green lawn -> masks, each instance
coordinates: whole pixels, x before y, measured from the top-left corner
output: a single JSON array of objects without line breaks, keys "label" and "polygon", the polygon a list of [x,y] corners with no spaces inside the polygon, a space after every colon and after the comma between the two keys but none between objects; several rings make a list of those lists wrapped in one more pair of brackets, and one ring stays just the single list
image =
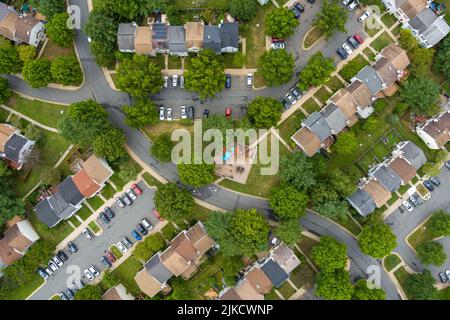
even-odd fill
[{"label": "green lawn", "polygon": [[358,224],[356,224],[354,220],[349,217],[346,219],[333,220],[336,222],[347,230],[352,234],[356,236],[361,232],[361,229]]},{"label": "green lawn", "polygon": [[331,89],[334,92],[338,91],[339,89],[344,87],[344,85],[340,79],[336,76],[334,76],[330,78],[330,79],[325,85]]},{"label": "green lawn", "polygon": [[407,190],[408,192],[409,188],[410,188],[412,187],[408,184],[404,185],[402,185],[399,189],[398,191],[400,194],[401,195],[405,194]]},{"label": "green lawn", "polygon": [[171,69],[181,69],[182,65],[181,57],[169,55],[168,62],[168,68]]},{"label": "green lawn", "polygon": [[401,261],[399,257],[395,254],[389,254],[384,260],[384,266],[388,272],[389,271],[390,271],[396,267]]},{"label": "green lawn", "polygon": [[101,194],[106,198],[104,199],[108,199],[112,198],[117,191],[113,188],[111,184],[107,183],[105,187],[102,189]]},{"label": "green lawn", "polygon": [[303,103],[302,107],[309,113],[313,113],[315,111],[319,111],[321,107],[321,106],[318,105],[313,98],[311,98],[309,99]]},{"label": "green lawn", "polygon": [[386,31],[379,36],[371,43],[371,47],[377,51],[379,52],[388,45],[394,41],[392,39]]},{"label": "green lawn", "polygon": [[116,258],[116,259],[120,259],[123,255],[121,251],[120,251],[116,245],[113,245],[109,247],[109,249],[111,252]]},{"label": "green lawn", "polygon": [[88,225],[91,230],[96,234],[99,232],[100,232],[100,228],[96,222],[95,221],[91,221]]},{"label": "green lawn", "polygon": [[291,281],[294,283],[297,288],[301,288],[304,286],[312,286],[314,283],[315,271],[307,261],[304,255],[303,255],[296,249],[293,250],[301,262],[299,266],[291,272],[290,277]]},{"label": "green lawn", "polygon": [[95,197],[90,198],[86,200],[91,206],[94,210],[95,211],[101,207],[104,203],[104,202],[99,196],[95,196]]},{"label": "green lawn", "polygon": [[77,212],[77,215],[84,221],[94,213],[85,205],[83,205],[81,209]]},{"label": "green lawn", "polygon": [[326,104],[324,103],[331,97],[332,93],[328,92],[328,90],[324,87],[322,86],[314,95],[322,104]]},{"label": "green lawn", "polygon": [[373,62],[375,61],[375,55],[372,50],[369,49],[371,48],[365,48],[363,51],[363,52],[369,59],[370,60]]},{"label": "green lawn", "polygon": [[67,220],[70,221],[75,227],[75,228],[79,226],[80,225],[82,224],[80,222],[75,215],[73,216],[69,219]]},{"label": "green lawn", "polygon": [[[359,55],[354,58],[350,61],[339,71],[339,75],[345,80],[350,83],[350,79],[354,77],[361,69],[370,64],[369,63],[360,53]],[[350,72],[352,71],[357,71],[355,72]]]},{"label": "green lawn", "polygon": [[318,243],[317,241],[308,237],[304,235],[302,235],[300,240],[297,244],[298,246],[307,257],[311,260],[311,253],[312,247]]},{"label": "green lawn", "polygon": [[118,175],[117,172],[110,177],[110,179],[118,189],[117,191],[121,191],[122,190],[126,183],[126,182],[121,179]]},{"label": "green lawn", "polygon": [[197,204],[194,205],[193,215],[192,219],[195,221],[201,220],[199,221],[205,221],[207,218],[210,212],[212,212],[212,211],[204,207]]},{"label": "green lawn", "polygon": [[145,172],[142,177],[149,186],[154,186],[159,187],[163,185],[161,182],[160,182],[150,174],[147,172]]},{"label": "green lawn", "polygon": [[390,28],[397,20],[394,16],[388,13],[387,13],[383,15],[381,19],[382,21],[386,26],[386,27]]},{"label": "green lawn", "polygon": [[67,112],[68,106],[61,105],[44,102],[37,100],[30,100],[22,97],[17,94],[13,93],[6,105],[11,108],[45,125],[49,126],[53,128],[57,128],[59,122],[62,117],[64,112]]},{"label": "green lawn", "polygon": [[296,131],[300,129],[302,120],[306,117],[304,113],[300,110],[297,110],[290,116],[278,126],[279,134],[282,139],[287,143],[292,146],[293,142],[290,138]]},{"label": "green lawn", "polygon": [[406,295],[408,296],[408,294],[405,290],[405,286],[404,286],[406,281],[409,276],[409,274],[403,266],[402,266],[394,272],[394,275],[397,279],[404,290]]},{"label": "green lawn", "polygon": [[10,113],[10,112],[1,108],[0,109],[0,123],[2,123],[6,122],[7,119]]},{"label": "green lawn", "polygon": [[275,292],[275,288],[273,288],[269,293],[264,296],[264,299],[267,300],[281,300],[277,294]]},{"label": "green lawn", "polygon": [[132,255],[122,263],[111,273],[119,277],[121,283],[126,287],[129,292],[136,293],[141,291],[134,280],[135,275],[140,271],[143,267],[142,263],[136,258]]},{"label": "green lawn", "polygon": [[44,280],[37,273],[33,274],[33,275],[31,280],[27,282],[27,285],[22,287],[18,287],[13,290],[8,291],[6,294],[3,298],[5,300],[24,300],[31,294],[39,287],[44,283]]},{"label": "green lawn", "polygon": [[203,0],[199,1],[185,0],[174,0],[173,3],[175,7],[176,8],[180,10],[196,8],[222,9],[228,9],[230,0]]},{"label": "green lawn", "polygon": [[364,31],[371,37],[372,37],[381,29],[381,25],[377,25],[380,27],[378,28],[370,28],[368,22],[367,24],[367,19],[366,22],[364,24]]},{"label": "green lawn", "polygon": [[166,240],[168,241],[172,240],[172,239],[178,232],[172,223],[169,222],[168,224],[161,229],[161,232]]},{"label": "green lawn", "polygon": [[392,196],[387,203],[391,206],[392,205],[397,201],[399,197],[398,196],[396,193],[393,193]]},{"label": "green lawn", "polygon": [[29,221],[33,226],[36,231],[39,235],[42,240],[51,243],[51,245],[55,247],[71,233],[74,229],[66,222],[62,220],[59,224],[52,228],[47,227],[47,226],[40,222],[36,215],[33,214],[28,217]]},{"label": "green lawn", "polygon": [[407,240],[412,247],[415,248],[420,244],[424,242],[432,240],[434,238],[428,227],[429,225],[429,221],[431,220],[428,220],[428,221],[407,238]]},{"label": "green lawn", "polygon": [[400,35],[401,25],[400,23],[399,25],[398,25],[393,29],[391,31],[395,36],[399,36]]},{"label": "green lawn", "polygon": [[277,289],[286,300],[290,298],[296,291],[289,283],[289,282],[286,281],[281,287]]},{"label": "green lawn", "polygon": [[307,35],[306,38],[302,39],[304,47],[307,49],[309,48],[320,39],[323,35],[322,31],[318,28],[317,27],[313,27],[312,32],[310,28],[310,30]]}]

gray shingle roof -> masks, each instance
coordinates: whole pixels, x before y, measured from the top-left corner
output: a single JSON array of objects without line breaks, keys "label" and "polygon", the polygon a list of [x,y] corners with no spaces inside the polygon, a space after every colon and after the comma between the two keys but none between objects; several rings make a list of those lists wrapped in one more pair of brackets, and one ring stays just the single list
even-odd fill
[{"label": "gray shingle roof", "polygon": [[166,40],[167,38],[168,30],[168,26],[164,23],[155,23],[153,24],[152,25],[152,39],[155,40]]},{"label": "gray shingle roof", "polygon": [[52,227],[57,224],[61,220],[54,211],[50,204],[50,203],[48,198],[44,199],[36,205],[34,209],[36,213],[39,220],[43,223],[49,227]]},{"label": "gray shingle roof", "polygon": [[417,170],[421,167],[426,163],[427,159],[422,149],[410,141],[408,141],[402,148],[403,153],[403,157]]},{"label": "gray shingle roof", "polygon": [[117,35],[117,41],[119,50],[130,51],[134,51],[134,42],[136,29],[136,25],[135,25],[131,23],[120,23]]},{"label": "gray shingle roof", "polygon": [[376,205],[372,198],[371,197],[366,191],[359,189],[347,198],[349,202],[352,206],[360,215],[365,216],[369,215],[371,213],[376,210]]},{"label": "gray shingle roof", "polygon": [[235,48],[239,48],[239,26],[237,22],[232,22],[234,23],[224,23],[220,25],[221,48],[231,47]]},{"label": "gray shingle roof", "polygon": [[14,12],[9,6],[2,2],[0,2],[0,21],[4,20],[11,12]]},{"label": "gray shingle roof", "polygon": [[168,281],[173,275],[161,262],[159,254],[155,254],[144,266],[148,273],[154,277],[156,279],[162,284]]},{"label": "gray shingle roof", "polygon": [[400,188],[401,184],[401,179],[391,168],[384,165],[385,164],[380,164],[368,174],[376,178],[378,182],[382,184],[385,188],[391,192],[394,192]]},{"label": "gray shingle roof", "polygon": [[431,25],[437,18],[436,14],[434,14],[434,12],[428,8],[424,8],[423,10],[418,13],[416,17],[415,17],[409,21],[409,25],[411,26],[421,34],[428,29]]},{"label": "gray shingle roof", "polygon": [[321,112],[327,123],[331,129],[333,134],[337,134],[341,131],[346,127],[346,121],[347,121],[345,116],[341,109],[334,104],[330,103],[324,108],[323,108]]},{"label": "gray shingle roof", "polygon": [[367,85],[372,95],[376,95],[383,87],[383,85],[382,81],[377,73],[374,68],[370,66],[365,67],[359,71],[355,77]]},{"label": "gray shingle roof", "polygon": [[28,141],[25,137],[16,133],[14,133],[6,143],[5,146],[4,151],[6,158],[7,158],[16,162],[20,161],[19,160],[20,153],[21,151]]},{"label": "gray shingle roof", "polygon": [[73,181],[71,176],[69,176],[62,182],[58,185],[58,192],[61,196],[66,202],[75,206],[76,205],[85,198],[79,191],[74,182]]},{"label": "gray shingle roof", "polygon": [[277,262],[271,259],[268,259],[265,264],[261,267],[262,271],[264,272],[271,281],[276,288],[279,288],[289,277],[289,276],[280,266]]},{"label": "gray shingle roof", "polygon": [[206,49],[210,49],[217,53],[221,53],[221,40],[220,31],[218,27],[219,26],[206,26],[205,24],[204,29],[204,35],[203,48]]},{"label": "gray shingle roof", "polygon": [[317,112],[313,112],[310,116],[303,120],[303,123],[313,132],[317,135],[321,142],[325,141],[328,137],[330,137],[332,133],[330,127],[321,113]]},{"label": "gray shingle roof", "polygon": [[185,28],[182,26],[170,26],[168,27],[168,31],[169,51],[172,52],[187,52],[185,36]]},{"label": "gray shingle roof", "polygon": [[442,40],[450,31],[450,27],[445,20],[441,19],[438,19],[434,21],[434,22],[426,31],[422,33],[422,36],[426,39],[429,44],[429,45],[433,46]]}]

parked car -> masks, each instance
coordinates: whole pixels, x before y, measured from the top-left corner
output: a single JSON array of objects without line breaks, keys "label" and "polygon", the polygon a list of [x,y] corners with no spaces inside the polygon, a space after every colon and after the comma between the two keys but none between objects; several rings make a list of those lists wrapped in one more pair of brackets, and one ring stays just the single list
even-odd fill
[{"label": "parked car", "polygon": [[102,211],[99,215],[99,216],[103,221],[103,222],[107,224],[111,221],[110,220],[107,215],[103,212]]},{"label": "parked car", "polygon": [[100,260],[101,264],[107,268],[111,268],[112,267],[112,263],[110,262],[106,256],[102,256]]},{"label": "parked car", "polygon": [[347,43],[343,43],[342,46],[344,50],[348,53],[348,55],[352,54],[352,52],[353,52],[351,48]]},{"label": "parked car", "polygon": [[159,111],[159,118],[161,121],[165,120],[165,108],[162,106],[160,106]]},{"label": "parked car", "polygon": [[315,0],[307,0],[308,3],[313,4],[315,3]]},{"label": "parked car", "polygon": [[126,190],[126,193],[129,198],[133,201],[137,199],[137,197],[131,188],[130,188]]},{"label": "parked car", "polygon": [[131,206],[132,205],[132,201],[131,200],[125,192],[121,197],[122,201],[128,206]]},{"label": "parked car", "polygon": [[364,40],[359,34],[356,34],[353,36],[356,41],[360,44],[361,44],[365,41]]},{"label": "parked car", "polygon": [[190,106],[188,109],[188,118],[190,119],[194,119],[195,117],[195,112],[194,107]]},{"label": "parked car", "polygon": [[77,252],[78,250],[77,246],[71,241],[69,241],[67,245],[70,252],[73,253]]},{"label": "parked car", "polygon": [[446,168],[450,170],[450,161],[446,161],[445,164]]},{"label": "parked car", "polygon": [[89,229],[85,228],[82,232],[86,237],[87,239],[91,240],[93,239],[93,235]]},{"label": "parked car", "polygon": [[293,13],[296,19],[298,19],[301,15],[300,11],[298,11],[298,9],[294,7],[292,7],[291,10]]},{"label": "parked car", "polygon": [[68,287],[65,293],[65,294],[70,300],[74,300],[75,296],[74,297],[74,292],[69,288]]},{"label": "parked car", "polygon": [[339,56],[344,60],[348,58],[348,53],[342,48],[338,48],[336,51]]},{"label": "parked car", "polygon": [[47,266],[47,267],[44,268],[45,272],[50,276],[52,276],[54,272],[52,269]]},{"label": "parked car", "polygon": [[445,273],[447,277],[448,281],[450,281],[450,270],[446,270]]},{"label": "parked car", "polygon": [[45,280],[49,278],[49,274],[42,268],[41,267],[37,268],[37,271],[40,276]]},{"label": "parked car", "polygon": [[53,261],[59,268],[63,266],[63,263],[61,259],[56,255],[54,255],[52,259]]},{"label": "parked car", "polygon": [[231,76],[230,74],[226,74],[226,80],[225,87],[227,88],[231,88]]},{"label": "parked car", "polygon": [[120,208],[124,208],[125,206],[125,205],[121,198],[119,197],[116,198],[116,203]]},{"label": "parked car", "polygon": [[176,75],[173,75],[172,79],[172,83],[173,87],[177,87],[178,81],[178,75],[174,74]]},{"label": "parked car", "polygon": [[294,7],[301,13],[305,12],[303,11],[305,10],[303,5],[298,2],[296,2],[295,4],[294,2]]},{"label": "parked car", "polygon": [[184,75],[180,75],[180,88],[182,88],[183,90],[184,86]]},{"label": "parked car", "polygon": [[445,282],[446,284],[448,280],[445,273],[444,272],[440,272],[439,275],[440,281],[445,284]]},{"label": "parked car", "polygon": [[153,225],[152,224],[147,218],[143,218],[141,222],[141,223],[146,229],[150,231],[151,230],[153,229]]},{"label": "parked car", "polygon": [[104,211],[110,220],[115,217],[115,215],[111,208],[107,207],[105,207]]},{"label": "parked car", "polygon": [[289,101],[291,104],[295,104],[297,101],[290,93],[286,93],[285,96]]},{"label": "parked car", "polygon": [[122,241],[124,244],[128,249],[132,247],[133,245],[133,243],[125,236]]},{"label": "parked car", "polygon": [[137,240],[139,241],[143,239],[142,238],[137,231],[133,229],[132,232],[133,237]]},{"label": "parked car", "polygon": [[363,23],[370,15],[370,11],[367,11],[365,12],[359,17],[357,19],[358,22]]},{"label": "parked car", "polygon": [[61,292],[57,295],[59,296],[61,300],[69,300],[69,299],[64,292]]},{"label": "parked car", "polygon": [[225,111],[225,114],[226,118],[230,119],[229,118],[231,117],[232,113],[232,109],[229,107],[227,107]]},{"label": "parked car", "polygon": [[48,264],[48,267],[54,272],[55,272],[59,269],[56,264],[52,261],[51,260]]},{"label": "parked car", "polygon": [[286,109],[286,110],[290,108],[291,104],[285,99],[283,97],[280,101],[284,109]]},{"label": "parked car", "polygon": [[351,11],[355,9],[359,4],[360,3],[356,0],[353,0],[347,7],[349,11]]},{"label": "parked car", "polygon": [[280,42],[284,42],[286,40],[284,39],[272,37],[271,40],[272,43]]},{"label": "parked car", "polygon": [[164,88],[168,88],[168,76],[164,76]]},{"label": "parked car", "polygon": [[422,204],[423,202],[419,195],[416,193],[415,193],[409,197],[409,199],[414,206],[416,207]]},{"label": "parked car", "polygon": [[346,5],[347,7],[348,3],[349,5],[352,0],[343,0],[342,3],[345,7]]},{"label": "parked car", "polygon": [[85,276],[89,279],[88,280],[92,281],[94,278],[94,277],[91,272],[87,269],[85,269],[84,272]]},{"label": "parked car", "polygon": [[299,99],[302,95],[302,94],[297,88],[293,87],[292,86],[289,90],[296,99]]},{"label": "parked car", "polygon": [[120,241],[117,243],[117,246],[122,253],[125,253],[127,250],[128,252],[128,250],[124,244]]},{"label": "parked car", "polygon": [[209,110],[208,109],[204,109],[203,114],[203,118],[208,118],[209,116]]},{"label": "parked car", "polygon": [[434,190],[434,187],[432,182],[428,180],[424,180],[426,181],[423,181],[423,185],[431,192],[435,191]]},{"label": "parked car", "polygon": [[433,176],[428,179],[435,185],[433,186],[437,186],[436,187],[440,186],[441,182],[440,181],[437,177]]},{"label": "parked car", "polygon": [[172,121],[173,120],[172,113],[172,109],[173,108],[169,107],[167,109],[167,114],[166,116],[168,121]]},{"label": "parked car", "polygon": [[356,41],[354,37],[349,37],[348,36],[347,41],[351,46],[352,47],[355,49],[356,49],[361,45],[357,42],[359,41]]},{"label": "parked car", "polygon": [[88,269],[92,274],[95,278],[96,277],[100,275],[100,273],[97,268],[93,265],[91,265]]},{"label": "parked car", "polygon": [[248,87],[252,87],[253,81],[253,74],[249,73],[247,75],[246,82]]},{"label": "parked car", "polygon": [[283,43],[278,42],[276,43],[272,43],[271,46],[272,49],[283,49],[285,48],[285,44]]},{"label": "parked car", "polygon": [[164,220],[156,209],[157,208],[153,208],[152,211],[152,212],[157,219],[161,221]]},{"label": "parked car", "polygon": [[64,262],[66,262],[68,260],[68,256],[67,255],[63,250],[59,250],[57,253],[59,258]]},{"label": "parked car", "polygon": [[182,106],[180,107],[181,111],[181,117],[182,119],[186,119],[187,118],[186,107],[187,106]]},{"label": "parked car", "polygon": [[113,263],[117,260],[115,256],[108,250],[105,250],[105,254],[108,260],[112,263]]},{"label": "parked car", "polygon": [[136,227],[139,232],[144,235],[147,235],[148,233],[148,232],[143,226],[141,223],[138,223]]},{"label": "parked car", "polygon": [[143,194],[143,192],[137,184],[132,184],[131,187],[133,189],[134,193],[138,195],[139,196]]},{"label": "parked car", "polygon": [[413,210],[413,206],[411,204],[408,200],[404,200],[402,203],[403,207],[409,212],[411,212]]}]

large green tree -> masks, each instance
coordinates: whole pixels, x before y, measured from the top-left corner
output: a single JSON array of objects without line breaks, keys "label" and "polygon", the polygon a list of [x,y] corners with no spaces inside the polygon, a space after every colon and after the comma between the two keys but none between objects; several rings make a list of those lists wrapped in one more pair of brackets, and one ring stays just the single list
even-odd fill
[{"label": "large green tree", "polygon": [[69,17],[69,13],[63,12],[65,13],[60,13],[53,16],[50,21],[46,25],[46,33],[49,38],[60,47],[67,47],[73,42],[74,34],[74,30],[68,28],[67,23]]},{"label": "large green tree", "polygon": [[110,10],[126,20],[136,19],[139,18],[146,17],[157,11],[163,11],[167,8],[168,4],[168,0],[95,0],[96,8],[104,10]]},{"label": "large green tree", "polygon": [[337,31],[342,32],[346,32],[345,24],[347,20],[348,16],[348,11],[344,7],[340,5],[337,0],[325,0],[323,3],[321,12],[317,15],[315,20],[314,25],[320,29],[327,39],[331,38],[332,35]]},{"label": "large green tree", "polygon": [[335,70],[335,68],[333,60],[324,56],[321,51],[319,51],[310,57],[307,64],[304,68],[299,75],[300,81],[299,85],[300,89],[305,90],[312,86],[318,86],[323,84],[327,82],[332,74]]},{"label": "large green tree", "polygon": [[442,266],[445,262],[447,257],[446,253],[442,244],[436,241],[428,241],[418,245],[416,249],[418,257],[423,264],[428,265],[430,264],[438,266]]},{"label": "large green tree", "polygon": [[160,161],[163,162],[167,162],[171,160],[171,155],[174,144],[169,134],[161,134],[154,140],[151,148],[150,153]]},{"label": "large green tree", "polygon": [[442,210],[437,210],[439,211],[434,212],[427,223],[429,231],[436,237],[445,236],[450,236],[450,214]]},{"label": "large green tree", "polygon": [[102,298],[102,292],[99,286],[97,285],[86,285],[81,289],[75,292],[75,300],[101,300]]},{"label": "large green tree", "polygon": [[233,121],[229,119],[224,115],[218,114],[214,114],[209,116],[209,117],[202,120],[202,131],[205,132],[209,130],[210,129],[220,130],[222,133],[224,140],[225,138],[227,129],[234,129],[235,125]]},{"label": "large green tree", "polygon": [[265,30],[266,34],[272,37],[284,39],[292,35],[294,32],[295,27],[299,24],[292,11],[285,7],[279,7],[272,11],[267,14],[266,19],[266,28]]},{"label": "large green tree", "polygon": [[352,59],[354,60],[350,60],[339,72],[339,75],[343,78],[348,82],[363,68],[367,65],[368,65],[368,62],[364,60],[356,59]]},{"label": "large green tree", "polygon": [[135,128],[139,128],[150,125],[156,124],[159,120],[158,110],[154,102],[150,100],[146,99],[139,99],[131,106],[124,106],[123,110],[126,116],[126,121],[125,119],[126,124],[130,126]]},{"label": "large green tree", "polygon": [[32,7],[38,9],[39,12],[43,14],[46,18],[48,20],[58,13],[63,12],[65,8],[65,1],[63,0],[30,0],[30,3]]},{"label": "large green tree", "polygon": [[361,279],[356,282],[354,286],[353,297],[352,295],[352,300],[386,300],[386,294],[384,290],[375,288],[370,288],[367,286],[367,282],[365,279]]},{"label": "large green tree", "polygon": [[292,54],[288,54],[286,50],[276,49],[271,49],[265,52],[260,58],[259,68],[258,71],[270,87],[271,86],[277,86],[285,83],[290,81],[292,77],[294,68],[294,59]]},{"label": "large green tree", "polygon": [[329,236],[322,236],[319,243],[313,246],[312,250],[311,257],[315,264],[323,271],[332,271],[338,269],[344,269],[347,263],[348,258],[347,257],[346,245]]},{"label": "large green tree", "polygon": [[231,0],[230,3],[230,14],[237,19],[246,21],[250,20],[256,15],[257,5],[257,1],[255,0]]},{"label": "large green tree", "polygon": [[397,244],[397,240],[390,227],[383,223],[372,223],[364,226],[360,234],[358,243],[360,248],[362,252],[375,258],[382,258],[387,255],[395,248]]},{"label": "large green tree", "polygon": [[410,71],[415,76],[422,77],[426,75],[432,64],[435,52],[435,49],[431,48],[425,48],[417,47],[412,49],[409,54],[411,62]]},{"label": "large green tree", "polygon": [[178,222],[184,219],[189,219],[192,214],[194,206],[194,201],[191,194],[187,190],[179,188],[176,184],[172,183],[168,183],[160,187],[159,187],[155,195],[155,204],[157,209],[161,216],[169,220],[173,221]]},{"label": "large green tree", "polygon": [[163,80],[160,67],[159,67],[152,63],[149,57],[140,55],[134,55],[132,59],[124,59],[120,64],[117,70],[116,79],[117,88],[128,93],[135,97],[144,98],[148,95],[158,93],[162,88],[163,84]]},{"label": "large green tree", "polygon": [[439,111],[437,104],[440,94],[440,85],[433,81],[433,80],[426,77],[419,77],[417,78],[411,78],[405,81],[400,91],[402,100],[406,103],[411,106],[413,111],[431,116],[435,114]]},{"label": "large green tree", "polygon": [[237,275],[240,270],[243,269],[244,265],[242,258],[243,257],[237,256],[233,256],[235,257],[227,257],[227,259],[224,259],[222,266],[223,273],[223,277],[225,282],[228,286],[233,287],[236,283],[237,279]]},{"label": "large green tree", "polygon": [[53,80],[64,85],[72,85],[76,86],[81,84],[83,80],[83,74],[80,66],[78,60],[74,57],[69,57],[62,56],[55,58],[52,62],[50,70]]},{"label": "large green tree", "polygon": [[352,296],[353,292],[353,287],[350,281],[350,277],[348,272],[341,269],[335,269],[337,270],[324,272],[324,271],[319,272],[316,278],[316,287],[315,294],[327,300],[350,300]]},{"label": "large green tree", "polygon": [[438,48],[433,66],[435,70],[443,74],[447,80],[450,80],[450,36],[447,36],[444,40],[440,42]]},{"label": "large green tree", "polygon": [[0,77],[0,104],[7,102],[12,93],[9,87],[9,84],[7,79]]},{"label": "large green tree", "polygon": [[334,168],[331,173],[330,173],[329,180],[328,180],[330,184],[338,194],[344,197],[348,196],[354,192],[356,188],[356,187],[352,180],[348,175],[343,172],[338,168]]},{"label": "large green tree", "polygon": [[51,61],[45,58],[38,58],[40,59],[30,60],[26,61],[22,69],[22,75],[25,80],[30,86],[34,88],[45,87],[53,81],[51,70],[51,65],[52,65]]},{"label": "large green tree", "polygon": [[297,219],[304,215],[306,206],[308,202],[308,196],[304,192],[300,191],[294,187],[289,185],[283,185],[277,187],[273,189],[269,199],[269,206],[273,209],[275,214],[282,220],[287,219]]},{"label": "large green tree", "polygon": [[436,281],[432,275],[429,270],[424,270],[423,272],[415,274],[410,274],[407,278],[404,285],[404,289],[409,299],[416,300],[433,300],[437,299],[438,295],[438,291],[434,286]]},{"label": "large green tree", "polygon": [[274,230],[274,234],[283,242],[288,245],[294,245],[300,240],[301,236],[301,230],[302,232],[301,226],[298,220],[299,219],[292,219],[288,220],[285,220],[281,221],[277,228]]},{"label": "large green tree", "polygon": [[336,151],[338,153],[342,155],[349,155],[353,153],[357,150],[358,146],[358,142],[355,133],[351,131],[347,131],[340,134],[336,142],[333,147]]},{"label": "large green tree", "polygon": [[17,46],[17,50],[19,55],[20,60],[23,62],[34,59],[36,56],[36,47],[35,47],[31,45],[22,44],[22,45]]},{"label": "large green tree", "polygon": [[165,246],[164,238],[161,233],[156,233],[151,235],[144,239],[144,241],[138,243],[133,251],[133,255],[143,263],[149,260],[152,255],[157,252]]},{"label": "large green tree", "polygon": [[280,102],[272,98],[259,96],[254,99],[248,106],[247,114],[251,122],[257,128],[269,128],[276,125],[279,120],[280,120],[282,111],[282,106]]},{"label": "large green tree", "polygon": [[341,220],[345,221],[348,217],[349,216],[348,205],[347,201],[343,200],[332,200],[327,202],[316,204],[314,205],[314,209],[318,211],[320,214],[328,218],[336,220]]},{"label": "large green tree", "polygon": [[92,143],[93,150],[96,154],[106,158],[108,161],[113,162],[117,160],[122,158],[126,158],[126,153],[124,147],[126,139],[122,131],[116,128],[111,127],[98,134],[95,138]]},{"label": "large green tree", "polygon": [[312,186],[316,184],[316,175],[314,170],[314,166],[311,160],[302,152],[297,151],[290,154],[286,156],[281,158],[280,165],[280,178],[282,182],[293,185],[295,187],[300,190],[308,191]]},{"label": "large green tree", "polygon": [[19,56],[19,54],[15,46],[12,45],[11,42],[4,39],[0,39],[0,74],[15,74],[20,72],[22,68],[22,62]]},{"label": "large green tree", "polygon": [[[196,154],[191,159],[190,163],[179,163],[177,166],[181,182],[196,188],[212,183],[214,180],[214,176],[215,164],[210,164],[204,163],[203,159],[198,159],[195,162]],[[202,157],[201,156],[196,158]]]},{"label": "large green tree", "polygon": [[203,99],[209,98],[214,96],[224,88],[225,84],[224,66],[219,60],[216,54],[211,50],[207,49],[199,53],[196,57],[191,59],[189,64],[188,64],[184,74],[185,78],[185,85],[186,89],[193,91],[199,94],[200,98]]},{"label": "large green tree", "polygon": [[1,177],[0,182],[0,227],[8,220],[17,215],[24,215],[25,211],[24,207],[24,203],[21,199],[17,198],[17,196],[14,192],[12,188],[12,183],[13,183],[12,179],[8,179],[4,177]]}]

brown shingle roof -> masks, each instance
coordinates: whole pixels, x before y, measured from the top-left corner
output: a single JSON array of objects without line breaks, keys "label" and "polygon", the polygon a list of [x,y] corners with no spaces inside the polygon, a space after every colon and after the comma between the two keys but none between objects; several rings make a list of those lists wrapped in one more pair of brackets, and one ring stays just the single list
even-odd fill
[{"label": "brown shingle roof", "polygon": [[406,0],[400,7],[402,10],[408,17],[410,19],[414,18],[417,14],[425,8],[427,4],[427,0]]},{"label": "brown shingle roof", "polygon": [[183,232],[179,234],[171,241],[171,249],[176,252],[180,254],[183,258],[189,261],[196,261],[200,254],[197,253],[197,251],[189,240],[184,232]]},{"label": "brown shingle roof", "polygon": [[99,158],[94,155],[93,155],[87,159],[82,165],[82,167],[91,178],[95,180],[98,184],[103,184],[113,173],[113,172],[109,167],[107,163],[102,159]]},{"label": "brown shingle roof", "polygon": [[135,52],[139,54],[152,54],[154,51],[152,43],[152,31],[149,25],[144,27],[137,27],[135,36],[134,43]]},{"label": "brown shingle roof", "polygon": [[1,238],[0,243],[0,259],[2,263],[6,266],[10,265],[21,258],[22,256],[21,254],[16,252],[13,248],[8,245],[6,240]]},{"label": "brown shingle roof", "polygon": [[15,13],[11,12],[7,16],[3,21],[0,21],[0,35],[1,35],[9,39],[14,40],[14,28],[17,17]]},{"label": "brown shingle roof", "polygon": [[208,235],[201,222],[197,222],[196,224],[187,231],[186,236],[188,237],[191,242],[193,247],[200,252],[201,255],[204,255],[211,247],[215,245],[215,242]]},{"label": "brown shingle roof", "polygon": [[367,192],[372,198],[378,208],[382,206],[387,203],[387,202],[391,197],[391,193],[386,189],[379,183],[377,181],[371,180],[363,187],[363,190]]},{"label": "brown shingle roof", "polygon": [[187,22],[185,28],[186,26],[186,37],[185,35],[186,43],[186,47],[189,48],[200,48],[203,46],[204,30],[204,26],[202,23],[198,22]]},{"label": "brown shingle roof", "polygon": [[376,61],[373,65],[373,67],[377,72],[383,82],[387,87],[394,83],[397,79],[397,71],[392,63],[387,59],[383,57],[382,57]]},{"label": "brown shingle roof", "polygon": [[162,253],[160,257],[161,261],[164,265],[170,272],[176,276],[177,276],[181,275],[184,271],[190,267],[190,262],[188,261],[176,251],[171,247],[169,247],[166,251]]},{"label": "brown shingle roof", "polygon": [[17,224],[13,225],[13,226],[6,230],[5,234],[4,239],[8,244],[10,246],[21,252],[23,252],[33,244],[33,242],[26,237],[21,233],[19,228]]},{"label": "brown shingle roof", "polygon": [[392,161],[389,165],[394,172],[402,179],[403,183],[406,183],[410,181],[416,174],[416,169],[412,166],[405,160],[401,158],[396,158],[396,159]]},{"label": "brown shingle roof", "polygon": [[95,181],[90,177],[84,169],[80,169],[72,178],[72,180],[81,194],[86,197],[90,197],[92,196],[101,189],[101,186]]},{"label": "brown shingle roof", "polygon": [[30,39],[30,33],[33,28],[40,22],[28,14],[26,17],[18,18],[16,19],[14,27],[15,29],[15,38],[23,42],[25,42],[29,43]]},{"label": "brown shingle roof", "polygon": [[248,281],[254,288],[259,294],[266,294],[270,292],[273,286],[272,282],[271,281],[263,271],[259,268],[253,268],[252,270],[247,273],[246,278]]},{"label": "brown shingle roof", "polygon": [[235,288],[236,292],[242,300],[264,300],[264,296],[256,291],[254,287],[250,284],[248,280],[244,280],[239,286]]},{"label": "brown shingle roof", "polygon": [[380,55],[390,61],[396,69],[397,71],[404,70],[410,63],[410,62],[405,50],[400,47],[394,43],[392,43],[386,47],[381,51]]},{"label": "brown shingle roof", "polygon": [[436,119],[434,121],[430,121],[423,129],[428,135],[434,139],[439,148],[445,145],[450,139],[450,112],[445,112]]},{"label": "brown shingle roof", "polygon": [[356,115],[356,108],[357,107],[355,102],[352,98],[350,93],[344,88],[343,88],[339,90],[330,98],[331,103],[332,102],[342,110],[348,121],[349,120]]},{"label": "brown shingle roof", "polygon": [[7,143],[11,136],[16,130],[15,128],[7,124],[2,124],[4,123],[0,124],[0,152],[4,152],[5,148],[5,144]]},{"label": "brown shingle roof", "polygon": [[353,82],[346,88],[357,105],[358,106],[362,108],[366,108],[368,106],[372,103],[372,96],[370,91],[367,85],[364,83],[358,80],[357,80]]},{"label": "brown shingle roof", "polygon": [[158,282],[155,278],[148,273],[144,267],[134,278],[134,279],[141,291],[150,297],[153,297],[160,292],[162,284]]},{"label": "brown shingle roof", "polygon": [[221,297],[220,295],[220,300],[241,300],[240,295],[239,297],[238,293],[237,293],[235,288],[229,288]]},{"label": "brown shingle roof", "polygon": [[321,146],[321,142],[317,135],[310,130],[306,127],[302,127],[301,129],[294,134],[291,138],[294,142],[295,141],[298,146],[309,156],[313,156],[316,152],[320,150]]}]

